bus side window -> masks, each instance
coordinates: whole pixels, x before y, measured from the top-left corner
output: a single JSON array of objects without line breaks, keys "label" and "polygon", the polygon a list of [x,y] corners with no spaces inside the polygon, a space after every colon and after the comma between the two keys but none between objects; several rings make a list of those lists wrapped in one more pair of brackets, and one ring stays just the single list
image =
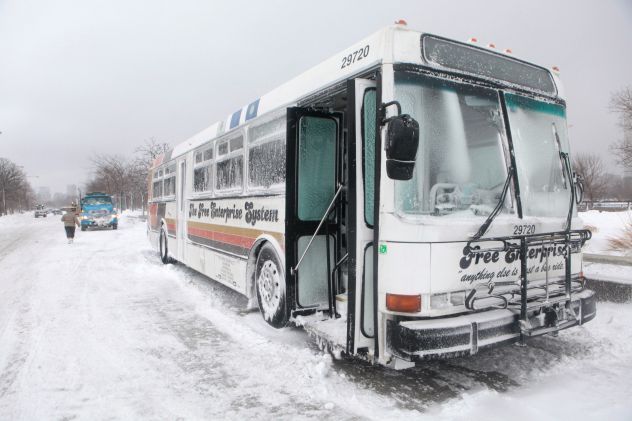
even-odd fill
[{"label": "bus side window", "polygon": [[223,142],[218,145],[218,156],[216,162],[216,169],[215,188],[219,191],[240,191],[243,187],[243,155],[244,151],[243,144],[243,137],[240,136]]},{"label": "bus side window", "polygon": [[153,185],[152,194],[153,199],[157,199],[161,197],[162,195],[162,180],[156,180],[158,181],[154,181]]},{"label": "bus side window", "polygon": [[252,188],[269,188],[275,186],[283,186],[285,182],[286,164],[286,152],[285,148],[286,140],[286,118],[284,114],[283,116],[250,129],[249,136],[248,173],[248,185]]},{"label": "bus side window", "polygon": [[193,176],[193,186],[195,192],[207,192],[211,190],[212,186],[212,174],[211,167],[212,169],[213,148],[210,147],[204,150],[201,150],[195,153]]}]

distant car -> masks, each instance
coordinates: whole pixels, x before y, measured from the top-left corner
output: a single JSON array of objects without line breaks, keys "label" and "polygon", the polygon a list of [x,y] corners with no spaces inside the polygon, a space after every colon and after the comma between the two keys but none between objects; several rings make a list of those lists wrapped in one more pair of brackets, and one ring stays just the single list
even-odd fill
[{"label": "distant car", "polygon": [[46,217],[47,215],[47,210],[41,205],[37,205],[39,206],[36,206],[35,212],[34,214],[35,218],[42,217]]},{"label": "distant car", "polygon": [[53,216],[54,215],[62,215],[62,213],[63,213],[61,209],[52,209]]}]

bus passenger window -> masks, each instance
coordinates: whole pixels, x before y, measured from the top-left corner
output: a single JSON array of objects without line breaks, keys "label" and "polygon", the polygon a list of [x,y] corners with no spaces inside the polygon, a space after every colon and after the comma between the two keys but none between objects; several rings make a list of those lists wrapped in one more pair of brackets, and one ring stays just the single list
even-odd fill
[{"label": "bus passenger window", "polygon": [[152,196],[154,199],[162,196],[162,180],[158,180],[160,181],[156,181],[153,183]]},{"label": "bus passenger window", "polygon": [[195,153],[195,164],[193,178],[193,188],[194,192],[207,192],[211,190],[212,180],[211,161],[213,157],[213,147],[208,147],[207,149],[199,151]]},{"label": "bus passenger window", "polygon": [[[216,169],[215,188],[219,191],[228,191],[241,190],[243,185],[243,137],[239,136],[223,143],[218,146],[218,154],[219,158],[216,164]],[[229,151],[230,144],[230,153]]]},{"label": "bus passenger window", "polygon": [[251,188],[269,188],[273,186],[283,186],[285,182],[286,164],[286,116],[284,115],[275,119],[255,127],[251,128],[249,139],[248,170],[248,183]]},{"label": "bus passenger window", "polygon": [[202,192],[209,191],[211,187],[211,176],[210,165],[200,167],[194,169],[194,192]]}]

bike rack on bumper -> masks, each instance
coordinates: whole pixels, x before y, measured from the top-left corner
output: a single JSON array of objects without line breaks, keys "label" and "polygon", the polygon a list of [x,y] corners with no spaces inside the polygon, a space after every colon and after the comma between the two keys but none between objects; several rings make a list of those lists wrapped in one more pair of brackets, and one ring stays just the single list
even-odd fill
[{"label": "bike rack on bumper", "polygon": [[[570,327],[584,324],[596,316],[596,303],[594,292],[585,288],[583,277],[571,277],[571,255],[579,253],[591,234],[588,230],[569,230],[549,233],[473,240],[467,243],[466,250],[480,253],[491,251],[518,252],[520,257],[520,276],[518,281],[496,284],[479,285],[468,292],[465,302],[468,313],[447,317],[422,319],[402,318],[387,321],[387,342],[394,355],[409,361],[421,359],[473,354],[484,348],[514,342],[526,343],[526,338],[557,332]],[[546,256],[546,280],[529,283],[527,274],[527,252],[532,247],[539,247]],[[565,265],[565,277],[551,282],[548,277],[548,257],[553,247],[562,245]],[[496,242],[502,244],[500,248],[482,249],[473,243]]]}]

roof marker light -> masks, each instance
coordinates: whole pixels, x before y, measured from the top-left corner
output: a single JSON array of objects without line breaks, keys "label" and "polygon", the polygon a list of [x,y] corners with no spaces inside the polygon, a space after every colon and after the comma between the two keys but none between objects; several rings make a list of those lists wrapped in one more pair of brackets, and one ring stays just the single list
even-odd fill
[{"label": "roof marker light", "polygon": [[395,22],[396,25],[400,25],[407,26],[407,21],[403,19],[400,19],[396,21]]},{"label": "roof marker light", "polygon": [[468,42],[473,43],[477,43],[478,41],[476,37],[470,37],[468,40]]},{"label": "roof marker light", "polygon": [[512,50],[508,48],[506,49],[504,49],[504,53],[507,54],[512,54]]},{"label": "roof marker light", "polygon": [[487,48],[495,49],[496,47],[497,46],[493,43],[489,43],[488,45],[487,43]]},{"label": "roof marker light", "polygon": [[557,73],[560,73],[560,70],[558,66],[552,66],[552,70]]}]

